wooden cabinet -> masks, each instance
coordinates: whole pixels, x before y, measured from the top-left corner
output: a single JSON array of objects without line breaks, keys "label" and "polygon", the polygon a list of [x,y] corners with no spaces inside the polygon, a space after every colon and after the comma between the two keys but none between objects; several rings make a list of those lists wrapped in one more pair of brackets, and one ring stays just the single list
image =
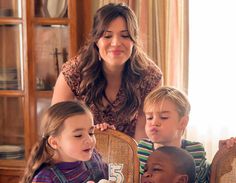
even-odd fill
[{"label": "wooden cabinet", "polygon": [[40,118],[44,110],[50,106],[53,87],[60,70],[61,65],[69,58],[75,55],[89,31],[91,23],[91,1],[85,0],[0,0],[0,130],[0,182],[18,182],[22,173],[31,149],[40,134],[39,129]]}]

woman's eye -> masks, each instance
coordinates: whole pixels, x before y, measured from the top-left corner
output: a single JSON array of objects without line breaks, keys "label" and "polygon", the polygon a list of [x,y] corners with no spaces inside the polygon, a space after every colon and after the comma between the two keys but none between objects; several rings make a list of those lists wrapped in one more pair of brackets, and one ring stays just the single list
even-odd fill
[{"label": "woman's eye", "polygon": [[130,36],[128,35],[122,35],[123,38],[130,38]]},{"label": "woman's eye", "polygon": [[105,34],[103,37],[107,39],[111,38],[113,36],[111,35]]}]

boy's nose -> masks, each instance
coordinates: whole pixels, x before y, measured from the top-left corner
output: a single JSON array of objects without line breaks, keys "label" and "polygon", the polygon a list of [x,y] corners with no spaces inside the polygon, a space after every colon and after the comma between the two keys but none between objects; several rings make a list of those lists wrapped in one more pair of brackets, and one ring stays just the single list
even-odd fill
[{"label": "boy's nose", "polygon": [[143,174],[144,175],[142,176],[147,178],[152,176],[151,173],[146,172]]},{"label": "boy's nose", "polygon": [[152,123],[153,126],[161,126],[161,125],[160,121],[156,119],[157,120],[153,120]]}]

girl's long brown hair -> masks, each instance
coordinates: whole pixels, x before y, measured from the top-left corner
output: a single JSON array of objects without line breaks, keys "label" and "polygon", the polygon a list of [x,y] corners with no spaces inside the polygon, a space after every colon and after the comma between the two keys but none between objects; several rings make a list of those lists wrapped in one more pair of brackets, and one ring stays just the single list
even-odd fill
[{"label": "girl's long brown hair", "polygon": [[57,103],[50,107],[46,112],[42,120],[42,136],[38,142],[35,145],[32,150],[25,169],[24,175],[21,181],[21,183],[31,183],[34,175],[39,168],[44,163],[52,164],[52,156],[54,155],[54,151],[52,147],[48,144],[48,138],[51,136],[55,136],[59,135],[63,128],[64,122],[66,119],[70,117],[75,115],[88,114],[91,118],[92,120],[92,114],[86,106],[78,102],[68,101],[64,102]]}]

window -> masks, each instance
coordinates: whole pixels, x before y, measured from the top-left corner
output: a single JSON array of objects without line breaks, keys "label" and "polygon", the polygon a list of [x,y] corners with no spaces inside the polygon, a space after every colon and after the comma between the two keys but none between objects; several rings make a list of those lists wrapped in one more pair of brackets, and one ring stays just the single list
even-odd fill
[{"label": "window", "polygon": [[201,0],[195,1],[193,0],[189,2],[189,28],[190,32],[189,67],[189,98],[192,106],[189,124],[188,127],[187,138],[195,141],[199,141],[203,143],[207,152],[207,157],[210,162],[218,148],[218,143],[219,139],[226,139],[236,135],[236,83],[236,45],[236,20],[235,22],[236,13],[235,9],[236,5],[236,1],[232,0],[222,1],[209,0],[207,1]]}]

